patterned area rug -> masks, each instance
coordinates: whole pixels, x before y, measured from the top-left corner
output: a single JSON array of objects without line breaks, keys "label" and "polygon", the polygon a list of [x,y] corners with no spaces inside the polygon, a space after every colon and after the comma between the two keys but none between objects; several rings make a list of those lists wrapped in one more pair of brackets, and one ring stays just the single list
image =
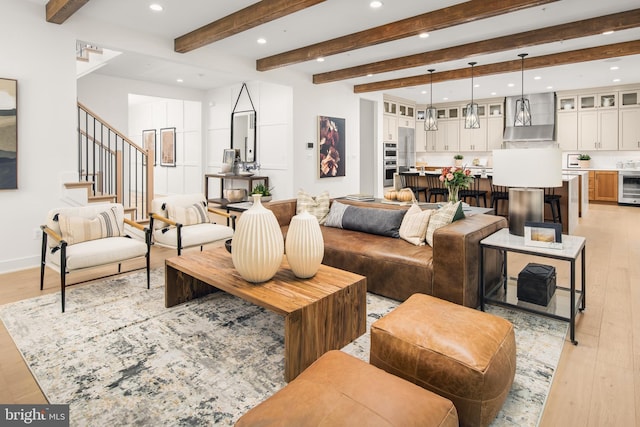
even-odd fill
[{"label": "patterned area rug", "polygon": [[[169,309],[164,308],[164,281],[162,268],[152,271],[151,289],[147,291],[143,271],[69,289],[67,293],[67,312],[61,314],[59,293],[22,301],[0,307],[0,316],[50,403],[70,403],[71,425],[154,425],[232,425],[239,416],[284,386],[284,322],[280,316],[221,292]],[[567,331],[567,323],[490,306],[489,311],[509,319],[516,326],[517,370],[515,381],[506,403],[492,426],[536,426],[542,412]],[[367,326],[397,306],[398,302],[368,293]],[[368,362],[369,338],[368,332],[342,350]]]}]

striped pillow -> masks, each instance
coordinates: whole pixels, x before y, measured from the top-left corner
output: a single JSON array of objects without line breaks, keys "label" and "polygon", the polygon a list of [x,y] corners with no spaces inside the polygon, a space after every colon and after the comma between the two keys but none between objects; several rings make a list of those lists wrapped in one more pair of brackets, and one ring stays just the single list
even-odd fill
[{"label": "striped pillow", "polygon": [[209,217],[203,201],[203,202],[195,203],[186,207],[168,205],[167,210],[170,219],[185,226],[203,223],[209,223],[210,219]]},{"label": "striped pillow", "polygon": [[415,245],[420,246],[425,244],[425,239],[429,221],[431,215],[433,210],[423,210],[416,204],[412,204],[411,208],[408,210],[403,219],[399,230],[400,238],[401,238]]},{"label": "striped pillow", "polygon": [[298,215],[306,210],[306,211],[317,218],[320,224],[324,224],[325,221],[330,209],[330,197],[328,191],[324,191],[317,196],[312,196],[303,190],[299,190],[297,197],[296,212]]},{"label": "striped pillow", "polygon": [[124,235],[124,223],[117,220],[116,207],[113,207],[108,210],[98,213],[95,218],[88,218],[77,216],[71,216],[59,215],[58,220],[61,232],[62,239],[66,241],[68,245],[109,237],[118,237]]},{"label": "striped pillow", "polygon": [[432,214],[428,224],[426,235],[426,241],[429,246],[433,247],[433,235],[437,229],[452,223],[456,217],[462,218],[465,216],[462,212],[462,206],[460,201],[453,203],[449,203],[443,206]]}]

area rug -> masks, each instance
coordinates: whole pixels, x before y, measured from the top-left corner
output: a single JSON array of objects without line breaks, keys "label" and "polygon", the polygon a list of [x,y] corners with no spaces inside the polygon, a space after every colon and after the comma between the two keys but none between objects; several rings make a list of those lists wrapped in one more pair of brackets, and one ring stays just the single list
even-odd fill
[{"label": "area rug", "polygon": [[[151,290],[146,290],[144,272],[138,272],[67,290],[66,313],[60,313],[60,297],[58,293],[0,306],[0,316],[50,403],[70,403],[70,420],[72,426],[97,425],[142,426],[231,425],[244,413],[284,386],[284,323],[281,317],[230,295],[220,292],[168,309],[164,308],[164,281],[162,268],[152,271]],[[497,307],[489,307],[489,311],[512,321],[516,328],[517,370],[514,384],[507,400],[492,426],[535,426],[539,421],[566,335],[567,323]],[[367,333],[341,350],[368,361],[370,324],[396,307],[398,302],[368,293],[367,298]]]}]

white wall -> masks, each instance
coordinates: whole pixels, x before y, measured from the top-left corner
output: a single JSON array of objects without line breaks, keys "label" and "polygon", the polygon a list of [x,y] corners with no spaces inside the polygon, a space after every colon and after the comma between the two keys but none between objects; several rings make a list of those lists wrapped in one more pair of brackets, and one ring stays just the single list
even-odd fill
[{"label": "white wall", "polygon": [[44,16],[44,5],[22,0],[0,0],[0,59],[0,77],[18,79],[18,190],[0,191],[0,273],[37,265],[39,259],[40,237],[35,238],[35,231],[44,220],[48,210],[60,205],[62,190],[61,175],[66,171],[74,171],[76,164],[76,124],[75,36],[59,26],[46,23]]}]

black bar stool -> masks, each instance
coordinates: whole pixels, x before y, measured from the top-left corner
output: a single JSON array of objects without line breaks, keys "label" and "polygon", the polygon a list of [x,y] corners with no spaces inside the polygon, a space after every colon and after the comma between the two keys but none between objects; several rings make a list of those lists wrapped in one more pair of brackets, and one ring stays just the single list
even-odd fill
[{"label": "black bar stool", "polygon": [[551,211],[553,223],[562,223],[560,201],[562,195],[555,195],[555,188],[544,188],[544,203],[549,204]]},{"label": "black bar stool", "polygon": [[419,172],[401,172],[400,175],[403,181],[403,187],[407,187],[411,189],[415,196],[417,201],[420,201],[420,193],[424,193],[425,201],[428,201],[427,188],[419,185]]},{"label": "black bar stool", "polygon": [[486,199],[487,191],[485,190],[480,190],[480,181],[481,175],[474,175],[474,179],[471,185],[471,189],[466,189],[460,190],[459,195],[460,199],[465,201],[469,198],[475,198],[475,205],[479,208],[479,201],[481,196],[483,200],[483,206],[486,207],[487,203]]}]

